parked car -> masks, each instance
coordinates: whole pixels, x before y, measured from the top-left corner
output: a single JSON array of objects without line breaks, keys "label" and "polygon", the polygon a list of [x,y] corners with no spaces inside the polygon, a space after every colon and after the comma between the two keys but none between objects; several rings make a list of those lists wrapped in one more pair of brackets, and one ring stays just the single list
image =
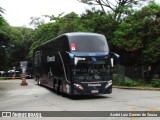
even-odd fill
[{"label": "parked car", "polygon": [[4,71],[0,71],[0,75],[1,77],[5,77],[6,76],[6,72]]},{"label": "parked car", "polygon": [[32,78],[32,74],[26,74],[26,78],[32,79],[30,78]]},{"label": "parked car", "polygon": [[12,76],[16,77],[20,77],[20,71],[12,70],[8,70],[7,75],[8,77],[12,77]]}]

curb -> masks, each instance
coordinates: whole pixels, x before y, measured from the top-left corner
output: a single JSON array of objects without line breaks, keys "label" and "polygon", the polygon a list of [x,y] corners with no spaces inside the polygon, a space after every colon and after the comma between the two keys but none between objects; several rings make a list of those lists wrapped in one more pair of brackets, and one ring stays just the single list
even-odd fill
[{"label": "curb", "polygon": [[160,91],[160,88],[146,87],[135,87],[121,86],[113,86],[113,88],[123,89],[136,90],[151,90]]}]

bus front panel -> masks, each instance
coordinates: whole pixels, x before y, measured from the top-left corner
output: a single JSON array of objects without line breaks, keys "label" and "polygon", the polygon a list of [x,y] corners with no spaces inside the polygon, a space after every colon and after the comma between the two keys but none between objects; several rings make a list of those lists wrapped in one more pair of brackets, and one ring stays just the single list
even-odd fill
[{"label": "bus front panel", "polygon": [[110,94],[112,91],[112,71],[111,60],[109,56],[105,56],[99,57],[100,56],[96,57],[97,56],[93,57],[75,57],[74,60],[75,62],[73,67],[72,68],[72,74],[73,90],[73,94],[77,95],[82,94]]}]

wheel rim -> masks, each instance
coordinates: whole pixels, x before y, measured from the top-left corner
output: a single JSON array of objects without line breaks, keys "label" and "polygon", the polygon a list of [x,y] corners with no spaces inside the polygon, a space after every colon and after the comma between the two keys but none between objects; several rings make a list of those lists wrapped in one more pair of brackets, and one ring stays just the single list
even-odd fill
[{"label": "wheel rim", "polygon": [[39,79],[38,82],[39,86],[41,83]]}]

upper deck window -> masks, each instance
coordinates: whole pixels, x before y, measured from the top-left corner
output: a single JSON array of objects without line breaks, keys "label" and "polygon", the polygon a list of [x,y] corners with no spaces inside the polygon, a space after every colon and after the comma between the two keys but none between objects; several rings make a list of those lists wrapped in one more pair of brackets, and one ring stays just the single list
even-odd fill
[{"label": "upper deck window", "polygon": [[70,46],[70,50],[74,52],[108,52],[109,50],[107,42],[105,36],[101,35],[82,35],[78,36],[79,35],[75,36],[69,37]]}]

